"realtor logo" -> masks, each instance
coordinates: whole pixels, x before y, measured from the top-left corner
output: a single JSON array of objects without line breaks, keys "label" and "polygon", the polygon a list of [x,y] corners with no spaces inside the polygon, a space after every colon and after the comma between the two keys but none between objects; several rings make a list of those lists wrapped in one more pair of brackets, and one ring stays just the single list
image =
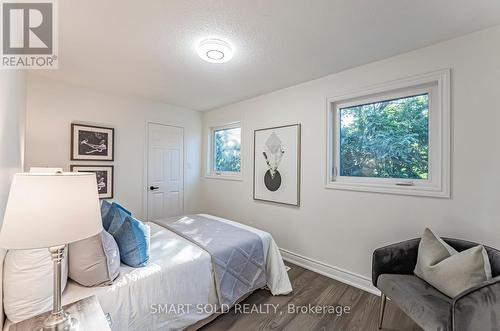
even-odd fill
[{"label": "realtor logo", "polygon": [[56,8],[54,0],[39,0],[23,1],[1,0],[2,31],[1,35],[2,39],[1,45],[2,49],[1,67],[7,69],[57,69],[57,57]]}]

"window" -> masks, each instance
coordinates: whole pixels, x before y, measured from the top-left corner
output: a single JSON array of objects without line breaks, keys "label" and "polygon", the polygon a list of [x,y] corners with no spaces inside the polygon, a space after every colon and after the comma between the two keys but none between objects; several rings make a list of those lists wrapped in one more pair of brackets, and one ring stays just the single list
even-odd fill
[{"label": "window", "polygon": [[347,189],[378,192],[449,197],[449,89],[449,70],[438,72],[388,84],[352,94],[328,100],[328,159],[327,188]]},{"label": "window", "polygon": [[241,170],[241,128],[239,123],[219,127],[211,128],[210,141],[211,146],[210,151],[210,167],[209,176],[226,177],[239,177]]},{"label": "window", "polygon": [[418,95],[360,105],[352,106],[339,109],[340,122],[339,171],[341,176],[412,179],[428,179],[428,154],[429,148],[428,133],[429,93]]}]

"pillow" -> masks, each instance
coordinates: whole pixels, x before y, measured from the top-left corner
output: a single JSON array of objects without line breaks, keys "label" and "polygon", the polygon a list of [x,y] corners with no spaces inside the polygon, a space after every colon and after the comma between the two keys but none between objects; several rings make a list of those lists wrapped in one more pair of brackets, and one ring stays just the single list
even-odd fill
[{"label": "pillow", "polygon": [[490,262],[485,248],[481,245],[476,246],[460,252],[458,252],[433,233],[432,231],[426,228],[419,244],[417,262],[414,272],[415,275],[421,278],[449,297],[455,297],[462,292],[483,282],[492,278]]},{"label": "pillow", "polygon": [[112,235],[104,230],[101,233],[83,240],[69,244],[69,269],[68,274],[71,279],[84,286],[92,287],[93,286],[103,286],[112,284],[115,279],[119,276],[120,268],[120,256],[117,244]]},{"label": "pillow", "polygon": [[133,214],[121,205],[119,203],[113,202],[112,205],[112,207],[117,208],[121,210],[129,215],[131,215]]},{"label": "pillow", "polygon": [[100,209],[101,213],[101,217],[104,218],[105,218],[109,211],[110,211],[112,204],[106,200],[102,200],[101,203],[101,207]]},{"label": "pillow", "polygon": [[[3,274],[3,293],[4,311],[9,320],[16,323],[52,309],[53,295],[53,264],[50,253],[46,247],[42,249],[20,250],[9,250],[5,256]],[[67,280],[68,267],[67,250],[65,250],[65,257],[62,261],[61,270],[61,289],[64,290]]]},{"label": "pillow", "polygon": [[117,219],[114,220],[110,227],[111,231],[110,232],[115,239],[118,245],[122,262],[132,267],[142,267],[148,264],[150,249],[150,227],[147,225],[137,220],[131,216],[128,215],[118,223]]},{"label": "pillow", "polygon": [[128,215],[132,215],[130,214],[132,213],[119,204],[114,202],[112,203],[107,202],[109,201],[103,200],[102,204],[101,205],[101,215],[102,219],[103,227],[107,232],[117,210],[119,210]]},{"label": "pillow", "polygon": [[113,211],[112,212],[113,214],[110,222],[108,226],[108,230],[107,230],[110,234],[114,235],[114,232],[121,227],[124,222],[126,218],[130,216],[130,214],[128,214],[123,210],[119,208],[113,207],[112,206]]}]

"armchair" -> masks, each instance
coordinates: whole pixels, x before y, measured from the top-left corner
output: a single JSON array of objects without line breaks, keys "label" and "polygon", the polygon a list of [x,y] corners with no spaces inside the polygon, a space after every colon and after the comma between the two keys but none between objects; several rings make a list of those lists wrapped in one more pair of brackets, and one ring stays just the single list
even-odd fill
[{"label": "armchair", "polygon": [[[382,292],[379,321],[379,330],[382,326],[387,296],[421,327],[425,330],[448,331],[473,331],[477,330],[486,331],[500,330],[500,251],[489,247],[485,246],[490,261],[492,272],[492,279],[466,291],[454,298],[449,298],[427,283],[413,274],[416,263],[420,238],[405,241],[376,249],[373,254],[372,267],[372,283]],[[459,252],[479,244],[457,239],[441,238]]]}]

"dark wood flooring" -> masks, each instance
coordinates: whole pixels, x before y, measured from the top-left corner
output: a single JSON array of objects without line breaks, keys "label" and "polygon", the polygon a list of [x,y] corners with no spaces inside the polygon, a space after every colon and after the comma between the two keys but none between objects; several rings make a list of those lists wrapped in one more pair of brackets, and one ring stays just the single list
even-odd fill
[{"label": "dark wood flooring", "polygon": [[[270,313],[268,314],[254,312],[249,314],[232,311],[219,317],[199,330],[206,331],[236,331],[257,330],[262,331],[266,330],[309,331],[331,331],[366,331],[377,330],[380,298],[374,295],[292,264],[285,263],[292,268],[289,273],[294,292],[285,296],[272,296],[268,291],[258,290],[241,303],[263,307],[267,304],[279,305],[276,314],[270,305]],[[385,314],[383,330],[400,331],[421,331],[421,329],[393,304],[388,300]],[[350,313],[339,316],[335,314],[317,314],[313,313],[295,314],[288,312],[288,304],[299,306],[315,305],[324,306],[334,306],[338,305],[350,307]]]}]

